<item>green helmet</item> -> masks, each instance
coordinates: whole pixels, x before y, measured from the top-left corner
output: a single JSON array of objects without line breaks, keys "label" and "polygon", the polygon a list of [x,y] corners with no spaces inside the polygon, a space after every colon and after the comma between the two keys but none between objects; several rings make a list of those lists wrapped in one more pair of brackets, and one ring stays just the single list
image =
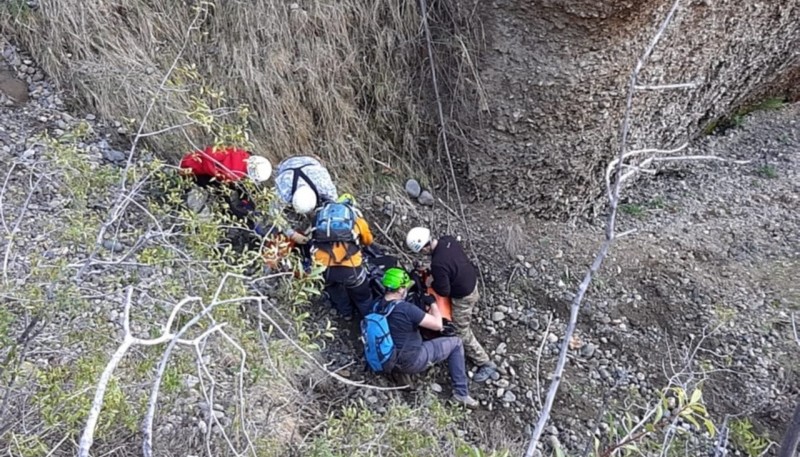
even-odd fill
[{"label": "green helmet", "polygon": [[393,267],[388,269],[384,274],[381,282],[384,287],[391,291],[397,290],[401,288],[407,288],[414,284],[414,282],[406,271],[400,268]]},{"label": "green helmet", "polygon": [[352,206],[356,206],[356,200],[354,196],[352,194],[348,193],[344,193],[337,199],[337,203],[343,203],[348,204]]}]

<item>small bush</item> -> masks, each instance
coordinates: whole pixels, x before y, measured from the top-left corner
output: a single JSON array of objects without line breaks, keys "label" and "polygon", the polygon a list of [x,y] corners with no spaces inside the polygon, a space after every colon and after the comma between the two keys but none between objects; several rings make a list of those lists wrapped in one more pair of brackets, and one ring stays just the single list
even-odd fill
[{"label": "small bush", "polygon": [[644,214],[644,209],[641,205],[635,204],[620,204],[620,210],[624,213],[632,216],[639,217]]},{"label": "small bush", "polygon": [[756,433],[753,429],[753,423],[747,418],[732,421],[730,425],[731,438],[735,445],[749,457],[760,457],[770,444],[770,440],[766,437]]},{"label": "small bush", "polygon": [[778,177],[777,169],[771,165],[765,165],[758,168],[757,173],[762,177],[768,179],[774,179]]},{"label": "small bush", "polygon": [[444,406],[434,399],[427,407],[413,408],[406,404],[395,402],[390,403],[383,414],[375,412],[362,403],[348,406],[330,416],[323,432],[314,442],[306,455],[310,457],[367,457],[377,455],[389,457],[404,457],[421,455],[438,456],[452,456],[464,444],[455,434],[455,425],[460,418],[457,410]]},{"label": "small bush", "polygon": [[706,135],[721,133],[729,129],[739,127],[743,125],[748,115],[754,112],[761,111],[766,111],[779,109],[786,105],[786,97],[769,97],[759,102],[741,107],[731,115],[722,117],[711,121],[704,127],[703,132]]}]

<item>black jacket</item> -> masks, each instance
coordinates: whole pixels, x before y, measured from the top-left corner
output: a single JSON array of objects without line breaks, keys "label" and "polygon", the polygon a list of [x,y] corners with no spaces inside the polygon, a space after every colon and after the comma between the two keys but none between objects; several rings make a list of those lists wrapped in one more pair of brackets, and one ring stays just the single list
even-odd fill
[{"label": "black jacket", "polygon": [[468,258],[460,243],[453,236],[444,236],[439,238],[436,247],[432,253],[431,268],[433,278],[433,288],[438,295],[455,298],[462,298],[473,292],[477,283],[477,271]]}]

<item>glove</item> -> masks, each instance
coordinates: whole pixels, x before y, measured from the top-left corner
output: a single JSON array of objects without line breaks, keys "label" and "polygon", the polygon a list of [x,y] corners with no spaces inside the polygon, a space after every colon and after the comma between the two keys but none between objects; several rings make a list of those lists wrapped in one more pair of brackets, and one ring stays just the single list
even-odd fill
[{"label": "glove", "polygon": [[454,324],[449,320],[445,318],[443,318],[443,328],[440,333],[444,336],[447,337],[452,336],[456,336],[457,333]]},{"label": "glove", "polygon": [[259,222],[255,222],[253,229],[256,234],[262,237],[271,236],[275,236],[280,234],[280,231],[272,224]]}]

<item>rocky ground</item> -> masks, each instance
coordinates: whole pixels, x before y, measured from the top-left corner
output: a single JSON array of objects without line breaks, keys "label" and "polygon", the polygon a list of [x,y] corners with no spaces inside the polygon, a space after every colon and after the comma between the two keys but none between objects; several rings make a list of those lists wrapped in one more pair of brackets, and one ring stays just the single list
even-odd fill
[{"label": "rocky ground", "polygon": [[[726,415],[751,418],[757,431],[778,441],[800,392],[800,370],[796,362],[800,349],[792,328],[792,316],[800,313],[800,298],[796,281],[800,250],[800,104],[773,111],[752,113],[740,127],[696,141],[686,155],[715,155],[730,160],[749,160],[748,164],[714,161],[695,161],[662,166],[655,175],[644,175],[623,192],[618,232],[636,231],[617,241],[584,301],[564,380],[554,408],[554,426],[548,428],[549,440],[557,439],[569,449],[583,449],[588,431],[598,425],[597,418],[612,402],[634,398],[653,399],[672,379],[701,381],[710,413],[721,424]],[[438,205],[429,211],[388,196],[377,201],[387,214],[406,215],[406,220],[372,212],[379,225],[396,218],[403,230],[429,217],[444,232],[461,235],[479,257],[485,283],[484,298],[476,319],[480,335],[502,369],[502,378],[472,388],[484,407],[474,415],[481,419],[473,434],[522,442],[537,414],[560,345],[572,295],[603,238],[603,219],[568,224],[536,220],[472,203],[465,208],[471,230],[465,231],[452,211]],[[444,371],[438,371],[432,389],[447,385]],[[506,205],[513,207],[515,196],[509,192]],[[402,230],[394,231],[394,238],[402,241]]]},{"label": "rocky ground", "polygon": [[[800,250],[800,104],[774,111],[753,113],[738,127],[692,144],[691,153],[753,161],[742,166],[724,162],[690,162],[664,166],[654,175],[645,175],[625,190],[618,231],[637,230],[617,242],[586,297],[547,439],[571,449],[580,449],[595,426],[604,427],[601,413],[616,401],[653,399],[674,375],[705,381],[702,388],[712,416],[721,423],[725,415],[742,414],[777,441],[800,393],[800,349],[792,330],[792,316],[800,313],[800,297],[796,282]],[[433,206],[413,204],[402,192],[402,177],[394,187],[363,198],[365,212],[383,234],[378,239],[389,247],[402,242],[402,233],[415,224],[430,223],[440,231],[462,236],[481,265],[484,298],[476,317],[477,332],[501,368],[501,376],[485,385],[473,385],[473,393],[483,404],[463,426],[463,433],[477,443],[521,445],[536,418],[558,350],[572,294],[602,240],[602,219],[571,223],[544,222],[475,202],[464,207],[470,228],[466,231],[453,210],[437,202],[446,193],[433,189]],[[30,61],[7,45],[3,55],[28,87],[27,102],[2,97],[0,136],[3,163],[36,158],[30,139],[45,129],[57,136],[84,119],[100,134],[90,148],[95,165],[119,163],[127,157],[112,147],[121,126],[99,122],[90,114],[69,112],[61,95]],[[323,356],[346,377],[386,384],[390,381],[371,377],[362,372],[355,325],[339,322],[340,336],[323,349]],[[449,392],[444,369],[437,369],[415,381],[417,391]],[[363,398],[377,409],[390,395],[348,387],[336,393],[345,397]],[[32,201],[30,218],[48,218],[48,201]],[[505,205],[514,208],[515,195],[509,191]],[[7,196],[7,201],[24,201],[24,194]],[[414,392],[402,394],[410,401],[417,399]],[[28,178],[11,174],[11,182]]]}]

